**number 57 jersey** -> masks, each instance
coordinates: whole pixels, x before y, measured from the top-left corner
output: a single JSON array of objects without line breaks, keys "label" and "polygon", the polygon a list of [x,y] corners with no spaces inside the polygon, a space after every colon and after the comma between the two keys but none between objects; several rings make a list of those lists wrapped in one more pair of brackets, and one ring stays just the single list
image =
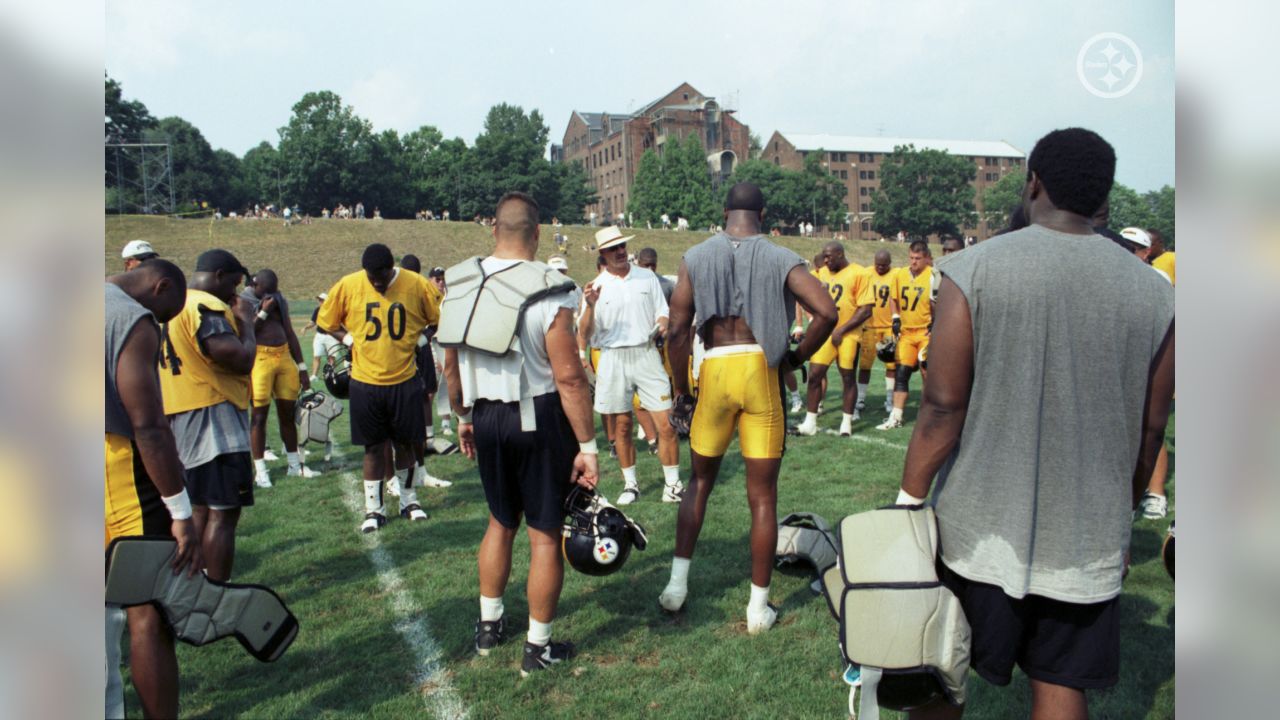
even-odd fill
[{"label": "number 57 jersey", "polygon": [[317,326],[329,330],[341,327],[353,336],[352,357],[352,379],[364,383],[383,386],[396,385],[413,378],[416,372],[416,347],[423,328],[438,324],[441,293],[435,285],[419,274],[397,267],[395,276],[384,294],[377,291],[369,281],[366,272],[361,270],[343,277],[328,292],[328,296],[317,314]]}]

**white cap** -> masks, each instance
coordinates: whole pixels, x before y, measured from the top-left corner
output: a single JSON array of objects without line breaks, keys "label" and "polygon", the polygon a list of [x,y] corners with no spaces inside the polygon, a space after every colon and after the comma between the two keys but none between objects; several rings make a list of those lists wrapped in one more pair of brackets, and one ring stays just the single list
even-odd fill
[{"label": "white cap", "polygon": [[126,244],[121,255],[123,259],[133,258],[144,255],[155,255],[157,254],[149,242],[141,239],[135,239]]},{"label": "white cap", "polygon": [[557,270],[569,270],[566,259],[561,256],[555,255],[548,258],[547,265],[551,268]]},{"label": "white cap", "polygon": [[1126,239],[1144,248],[1150,248],[1151,244],[1151,240],[1150,236],[1145,230],[1135,227],[1126,227],[1120,231],[1120,235]]},{"label": "white cap", "polygon": [[320,300],[323,301],[327,300],[327,292],[319,292],[316,297]]}]

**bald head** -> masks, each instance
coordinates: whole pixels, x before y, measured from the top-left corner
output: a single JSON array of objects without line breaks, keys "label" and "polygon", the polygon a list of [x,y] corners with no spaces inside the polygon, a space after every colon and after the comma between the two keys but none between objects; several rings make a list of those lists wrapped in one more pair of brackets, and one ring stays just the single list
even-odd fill
[{"label": "bald head", "polygon": [[885,275],[891,269],[892,257],[888,251],[883,249],[877,251],[874,256],[874,267],[877,275]]},{"label": "bald head", "polygon": [[726,200],[725,211],[743,210],[758,213],[764,210],[765,204],[763,194],[759,187],[749,182],[739,182],[730,188]]},{"label": "bald head", "polygon": [[849,264],[845,254],[844,246],[838,242],[833,241],[827,243],[823,249],[823,253],[828,269],[833,273],[841,271]]},{"label": "bald head", "polygon": [[537,202],[528,194],[516,191],[506,193],[499,201],[495,214],[495,237],[501,241],[517,241],[527,245],[535,243],[537,239],[539,208]]},{"label": "bald head", "polygon": [[261,298],[274,293],[278,291],[278,277],[274,271],[270,269],[263,269],[254,274],[252,285],[255,295]]},{"label": "bald head", "polygon": [[181,310],[185,302],[187,287],[186,277],[178,266],[166,260],[154,258],[142,262],[131,271],[110,277],[106,280],[116,285],[128,295],[151,312],[159,322],[164,323],[173,319]]}]

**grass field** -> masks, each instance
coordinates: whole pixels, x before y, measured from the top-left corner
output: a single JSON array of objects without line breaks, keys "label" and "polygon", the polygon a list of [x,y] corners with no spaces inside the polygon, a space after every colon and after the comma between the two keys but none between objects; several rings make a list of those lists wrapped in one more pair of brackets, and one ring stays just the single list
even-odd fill
[{"label": "grass field", "polygon": [[[415,525],[396,519],[375,536],[359,535],[359,451],[349,445],[345,415],[334,424],[341,454],[331,463],[312,463],[324,475],[310,480],[283,477],[283,463],[272,468],[275,488],[257,491],[257,505],[245,511],[238,538],[235,580],[269,585],[287,601],[302,625],[297,641],[278,663],[260,665],[231,640],[200,648],[179,647],[184,717],[414,717],[460,706],[472,717],[835,718],[844,716],[846,697],[833,622],[823,600],[809,593],[807,575],[790,571],[775,572],[771,597],[781,608],[778,627],[759,637],[746,636],[744,612],[749,587],[748,518],[741,464],[730,447],[694,560],[687,610],[675,619],[658,611],[655,598],[666,581],[674,539],[675,507],[658,503],[661,472],[656,458],[641,453],[638,469],[643,495],[628,511],[648,529],[651,545],[614,575],[598,579],[568,571],[554,636],[575,640],[580,656],[569,666],[521,680],[517,672],[527,609],[522,593],[529,543],[518,539],[511,583],[505,599],[512,639],[487,658],[475,657],[471,642],[478,606],[474,554],[488,515],[474,464],[460,455],[428,459],[430,472],[454,480],[452,488],[418,492],[431,521]],[[474,224],[339,222],[284,228],[277,223],[108,218],[105,253],[108,271],[119,267],[119,249],[129,239],[142,236],[189,271],[198,252],[216,245],[232,250],[251,268],[270,266],[279,271],[299,328],[314,306],[304,299],[358,266],[359,252],[367,242],[384,241],[397,253],[416,252],[426,265],[445,265],[486,250],[486,232]],[[883,433],[872,428],[882,420],[883,384],[877,367],[865,416],[851,437],[790,438],[779,485],[779,512],[816,511],[830,521],[893,501],[918,398],[913,394],[906,413],[908,427]],[[1174,716],[1173,587],[1157,556],[1171,516],[1162,522],[1138,521],[1133,532],[1133,566],[1122,597],[1122,680],[1115,689],[1090,695],[1095,718],[1166,718]],[[968,718],[1022,718],[1030,712],[1027,679],[1016,673],[1012,688],[994,688],[972,675]],[[681,249],[706,235],[639,231],[636,244],[656,247],[663,272],[675,272]],[[567,228],[576,248],[569,256],[575,279],[589,279],[592,256],[582,250],[589,228]],[[623,486],[617,463],[602,457],[602,488],[612,499]],[[903,258],[900,246],[847,242],[850,256],[863,263],[881,246]],[[839,381],[833,376],[822,427],[837,426]],[[811,257],[820,241],[791,238],[788,245]],[[682,451],[683,475],[688,475],[687,445]],[[139,713],[135,697],[129,697],[131,717]]]}]

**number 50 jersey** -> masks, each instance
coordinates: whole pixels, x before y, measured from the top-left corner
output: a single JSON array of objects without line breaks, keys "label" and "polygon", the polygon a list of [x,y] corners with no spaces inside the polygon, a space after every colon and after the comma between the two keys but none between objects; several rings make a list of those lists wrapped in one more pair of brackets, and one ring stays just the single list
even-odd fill
[{"label": "number 50 jersey", "polygon": [[386,386],[399,384],[413,378],[416,372],[416,348],[421,331],[426,327],[438,324],[441,293],[435,285],[419,274],[397,267],[396,275],[383,294],[374,289],[363,269],[341,278],[331,289],[317,316],[317,325],[330,331],[340,326],[353,336],[352,357],[352,379],[367,384]]}]

